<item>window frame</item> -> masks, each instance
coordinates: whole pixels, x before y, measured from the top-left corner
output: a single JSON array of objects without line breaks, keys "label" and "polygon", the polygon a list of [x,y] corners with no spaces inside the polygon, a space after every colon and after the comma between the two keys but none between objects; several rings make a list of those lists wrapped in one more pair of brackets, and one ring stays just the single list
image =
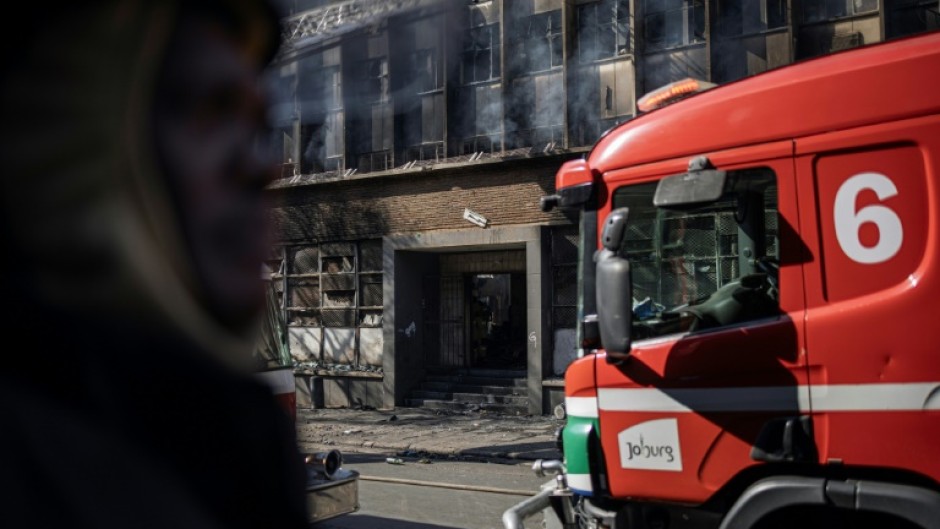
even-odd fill
[{"label": "window frame", "polygon": [[[656,0],[644,0],[643,31],[645,51],[659,51],[699,44],[706,42],[705,29],[705,20],[707,16],[706,7],[704,0],[679,0],[675,3],[680,7],[664,7]],[[679,23],[682,29],[679,39],[674,42],[668,40],[667,27],[672,17],[676,17],[677,13]],[[651,27],[651,21],[655,16],[662,19],[661,25],[663,38],[658,40],[650,37]],[[658,7],[652,10],[650,6]]]},{"label": "window frame", "polygon": [[[595,2],[577,5],[575,16],[575,24],[577,28],[576,45],[578,62],[584,64],[616,58],[633,52],[631,22],[632,14],[627,0],[600,0]],[[604,49],[600,42],[606,32],[614,45],[609,49]],[[603,21],[602,10],[613,9],[614,16]],[[586,52],[585,40],[590,40],[594,51],[591,55]],[[589,11],[593,11],[593,16],[586,22],[582,19]],[[622,52],[620,43],[621,38],[624,42]]]},{"label": "window frame", "polygon": [[[715,326],[704,326],[693,324],[696,300],[700,302],[724,286],[732,284],[751,271],[742,269],[738,249],[741,243],[739,221],[734,217],[737,213],[734,208],[723,206],[732,199],[727,192],[718,202],[677,212],[654,207],[651,200],[659,181],[647,181],[636,183],[625,183],[612,190],[611,197],[612,207],[629,206],[631,221],[625,231],[621,254],[630,260],[635,308],[643,311],[652,306],[654,311],[660,306],[659,312],[673,312],[671,322],[657,314],[646,318],[634,316],[634,336],[639,340],[656,339],[675,334],[722,330],[780,317],[783,313],[779,288],[779,273],[776,278],[776,313]],[[774,220],[772,228],[768,222],[764,225],[762,237],[767,241],[763,244],[764,256],[775,262],[780,263],[780,217],[779,188],[782,180],[772,167],[759,166],[729,171],[729,180],[739,177],[741,182],[760,182],[761,178],[770,180],[761,191],[764,195],[763,224],[770,214]],[[714,252],[692,255],[690,263],[685,260],[691,249],[683,248],[686,254],[665,255],[669,250],[664,242],[666,222],[682,220],[688,230],[695,230],[695,221],[700,222],[699,233],[702,225],[706,225],[708,217],[713,218]],[[691,284],[677,276],[676,285],[685,282],[691,293],[687,297],[667,305],[664,286],[664,266],[671,263],[681,265],[687,273],[689,263],[694,265],[690,275],[695,283]],[[703,273],[706,283],[702,283],[694,264],[708,260],[714,259],[714,288],[704,293],[697,291],[703,284],[707,285],[709,270]],[[646,296],[637,294],[645,269],[654,270],[652,277],[657,284],[649,289],[650,303],[643,306]],[[733,238],[722,239],[719,223],[730,214],[735,229]],[[651,213],[654,217],[646,238],[627,238],[644,232],[639,219],[649,219]],[[723,264],[730,264],[731,273],[727,279],[722,278]],[[638,206],[637,202],[646,202],[648,198],[649,207]],[[721,254],[723,246],[731,251]],[[631,192],[635,195],[633,199],[626,197]],[[648,246],[641,246],[642,241],[648,241]],[[640,257],[645,254],[650,258]]]},{"label": "window frame", "polygon": [[[495,23],[468,28],[464,33],[464,41],[461,53],[461,84],[466,85],[489,82],[500,79],[501,75],[500,54],[500,44],[499,23]],[[487,77],[478,77],[477,72],[481,71],[480,62],[482,56],[488,56],[489,65]],[[486,37],[481,39],[480,36],[485,33]]]}]

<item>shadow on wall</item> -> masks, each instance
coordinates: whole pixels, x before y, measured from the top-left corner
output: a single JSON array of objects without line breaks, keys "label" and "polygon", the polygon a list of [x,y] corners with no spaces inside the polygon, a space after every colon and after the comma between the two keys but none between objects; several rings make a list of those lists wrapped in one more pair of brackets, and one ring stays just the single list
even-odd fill
[{"label": "shadow on wall", "polygon": [[319,201],[308,204],[295,204],[277,203],[270,210],[275,231],[275,239],[283,241],[303,241],[316,242],[378,238],[388,232],[389,226],[387,213],[379,203],[366,205],[347,202],[334,202]]}]

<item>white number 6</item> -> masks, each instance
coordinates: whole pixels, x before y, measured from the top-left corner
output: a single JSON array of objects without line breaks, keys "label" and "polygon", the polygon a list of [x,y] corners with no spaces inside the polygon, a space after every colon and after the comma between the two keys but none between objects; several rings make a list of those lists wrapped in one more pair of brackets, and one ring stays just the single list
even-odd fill
[{"label": "white number 6", "polygon": [[[892,258],[899,250],[902,244],[903,232],[901,220],[893,210],[881,204],[874,204],[855,210],[856,199],[862,190],[873,190],[879,200],[883,201],[898,194],[895,184],[886,176],[879,173],[867,172],[852,176],[841,185],[836,195],[834,205],[834,217],[837,240],[845,254],[854,261],[865,264],[877,264]],[[867,222],[873,222],[879,230],[878,243],[871,247],[867,247],[862,244],[859,237],[860,227]]]}]

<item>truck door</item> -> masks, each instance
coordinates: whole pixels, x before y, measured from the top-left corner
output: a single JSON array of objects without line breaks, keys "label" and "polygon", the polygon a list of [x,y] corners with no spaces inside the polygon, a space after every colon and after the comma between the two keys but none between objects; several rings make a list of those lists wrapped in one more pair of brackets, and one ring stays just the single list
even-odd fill
[{"label": "truck door", "polygon": [[804,299],[801,266],[803,251],[797,231],[798,217],[791,142],[787,141],[707,154],[713,164],[727,173],[735,189],[717,202],[678,212],[653,208],[652,198],[658,179],[685,171],[690,158],[612,172],[604,176],[613,197],[607,208],[630,207],[623,254],[630,260],[634,302],[633,346],[629,357],[618,363],[597,359],[599,422],[609,490],[616,497],[652,498],[665,501],[701,502],[745,468],[767,461],[784,461],[803,449],[804,441],[787,445],[787,421],[798,426],[807,380],[806,363],[802,348]]},{"label": "truck door", "polygon": [[795,144],[801,221],[805,241],[815,257],[806,267],[807,301],[807,349],[816,440],[822,463],[910,469],[940,480],[940,461],[935,454],[940,432],[940,320],[937,309],[940,298],[938,215],[940,192],[940,116],[931,115],[798,139]]}]

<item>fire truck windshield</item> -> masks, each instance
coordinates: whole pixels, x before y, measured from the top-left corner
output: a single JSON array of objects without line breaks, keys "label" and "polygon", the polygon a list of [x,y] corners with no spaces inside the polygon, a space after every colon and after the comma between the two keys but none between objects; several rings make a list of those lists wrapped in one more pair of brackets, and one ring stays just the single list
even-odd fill
[{"label": "fire truck windshield", "polygon": [[619,253],[630,260],[632,273],[635,337],[639,339],[673,333],[716,327],[777,314],[777,271],[772,265],[777,259],[777,195],[774,174],[768,168],[729,172],[730,189],[716,202],[680,211],[655,208],[652,200],[656,187],[656,182],[621,186],[613,192],[613,208],[629,207],[630,218]]}]

